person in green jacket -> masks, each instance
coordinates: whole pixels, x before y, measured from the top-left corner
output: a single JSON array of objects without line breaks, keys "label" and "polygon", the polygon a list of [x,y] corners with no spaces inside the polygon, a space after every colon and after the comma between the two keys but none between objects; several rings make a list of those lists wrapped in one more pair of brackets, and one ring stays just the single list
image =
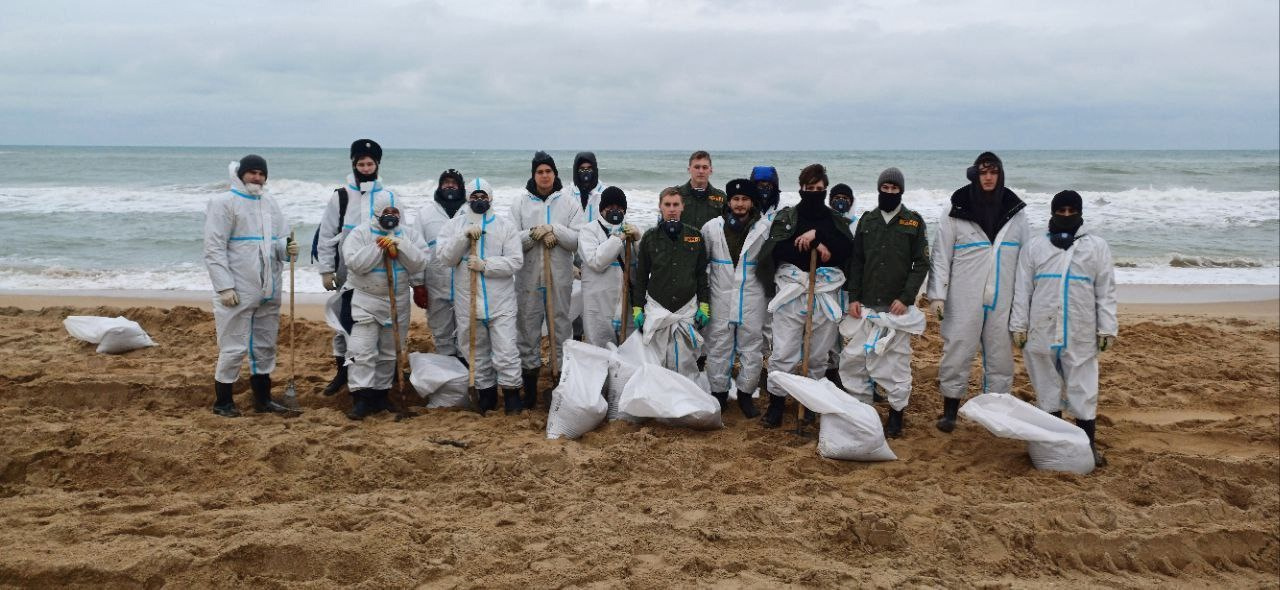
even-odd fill
[{"label": "person in green jacket", "polygon": [[700,229],[681,222],[683,200],[677,187],[669,187],[660,193],[661,222],[644,233],[640,241],[631,296],[632,306],[632,320],[648,348],[662,360],[662,365],[696,381],[700,369],[696,362],[703,345],[703,337],[698,333],[710,320],[710,292],[707,272],[708,256]]},{"label": "person in green jacket", "polygon": [[727,198],[724,192],[710,185],[710,178],[713,172],[711,156],[707,151],[699,150],[690,155],[688,167],[689,181],[678,188],[683,204],[683,211],[680,216],[680,221],[698,230],[709,221],[722,215],[727,204]]},{"label": "person in green jacket", "polygon": [[[887,168],[878,177],[878,207],[865,213],[857,223],[846,284],[849,300],[848,314],[851,318],[860,320],[867,316],[867,335],[875,332],[875,346],[850,346],[842,353],[840,371],[844,387],[860,399],[870,403],[877,383],[886,391],[890,407],[885,433],[890,437],[900,437],[903,427],[903,415],[909,401],[911,390],[911,330],[904,327],[913,323],[910,315],[919,315],[918,328],[924,328],[923,313],[913,307],[930,267],[926,224],[918,213],[901,205],[904,176],[897,168]],[[879,341],[887,334],[887,342]]]}]

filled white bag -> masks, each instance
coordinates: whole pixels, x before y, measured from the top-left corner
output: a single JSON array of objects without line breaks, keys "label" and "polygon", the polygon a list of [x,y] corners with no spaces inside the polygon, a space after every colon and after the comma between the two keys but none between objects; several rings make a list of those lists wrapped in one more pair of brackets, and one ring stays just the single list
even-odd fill
[{"label": "filled white bag", "polygon": [[704,392],[698,384],[684,376],[655,364],[645,363],[638,368],[627,382],[618,403],[620,414],[638,417],[656,418],[665,424],[696,429],[717,429],[723,427],[719,403],[715,398]]},{"label": "filled white bag", "polygon": [[415,353],[409,354],[410,376],[410,383],[421,398],[428,399],[427,408],[472,408],[468,394],[468,369],[455,357],[430,353]]},{"label": "filled white bag", "polygon": [[609,371],[610,351],[586,343],[570,340],[565,342],[559,383],[553,391],[547,422],[547,439],[556,439],[562,437],[575,439],[596,428],[607,417],[608,405],[602,393]]},{"label": "filled white bag", "polygon": [[156,344],[139,324],[122,316],[112,318],[93,316],[69,316],[64,319],[64,327],[70,335],[83,341],[98,344],[97,353],[118,354],[145,347],[155,346]]},{"label": "filled white bag", "polygon": [[879,416],[874,407],[860,401],[826,379],[818,380],[782,372],[769,372],[769,385],[789,394],[810,410],[821,415],[818,448],[819,454],[826,458],[857,461],[889,461],[898,459],[887,443]]},{"label": "filled white bag", "polygon": [[960,408],[959,415],[977,422],[999,437],[1026,441],[1029,455],[1033,464],[1037,469],[1086,474],[1091,473],[1095,466],[1087,435],[1077,426],[1048,413],[1008,393],[985,393],[972,398]]},{"label": "filled white bag", "polygon": [[607,419],[611,421],[619,419],[626,419],[630,420],[635,417],[622,416],[618,408],[618,402],[625,386],[642,364],[660,364],[660,359],[644,345],[642,333],[633,330],[621,346],[615,348],[611,346],[613,353],[609,362],[607,397],[608,408]]}]

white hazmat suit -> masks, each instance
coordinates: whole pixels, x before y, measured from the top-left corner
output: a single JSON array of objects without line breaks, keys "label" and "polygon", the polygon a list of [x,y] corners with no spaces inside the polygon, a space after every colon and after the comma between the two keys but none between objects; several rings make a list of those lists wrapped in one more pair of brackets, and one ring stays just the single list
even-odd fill
[{"label": "white hazmat suit", "polygon": [[1118,330],[1113,262],[1108,244],[1103,239],[1088,234],[1086,226],[1077,229],[1075,242],[1066,250],[1056,247],[1044,234],[1031,238],[1019,258],[1009,330],[1013,332],[1027,332],[1028,339],[1023,351],[1024,363],[1037,395],[1037,405],[1046,412],[1057,412],[1067,408],[1077,420],[1095,420],[1098,390],[1098,359],[1097,338],[1101,335],[1116,336]]},{"label": "white hazmat suit", "polygon": [[[497,386],[517,390],[521,385],[520,356],[516,342],[517,306],[515,277],[525,261],[519,233],[508,219],[496,216],[491,210],[482,216],[471,211],[466,204],[459,214],[442,227],[437,246],[438,261],[452,267],[457,278],[453,308],[458,322],[459,354],[466,358],[469,354],[471,303],[469,258],[471,242],[467,230],[478,225],[483,231],[476,243],[477,257],[484,261],[484,271],[477,276],[475,376],[477,390]],[[468,192],[482,190],[492,197],[492,191],[483,179],[474,179],[469,183]]]},{"label": "white hazmat suit", "polygon": [[441,261],[439,254],[439,240],[443,227],[452,220],[467,213],[467,206],[465,201],[452,218],[440,203],[434,199],[417,209],[414,224],[420,247],[427,254],[427,264],[422,279],[427,289],[428,296],[427,319],[432,335],[436,353],[441,355],[460,356],[465,354],[458,345],[456,337],[457,327],[455,321],[454,302],[457,291],[456,278],[468,279],[466,273],[458,271],[454,265]]},{"label": "white hazmat suit", "polygon": [[916,306],[909,306],[903,315],[894,315],[885,310],[864,309],[862,318],[845,317],[840,326],[841,339],[845,341],[840,360],[839,371],[843,386],[859,400],[868,404],[872,403],[874,388],[877,383],[886,391],[889,404],[893,410],[903,411],[909,403],[912,384],[911,359],[911,336],[924,333],[926,321],[924,313]]},{"label": "white hazmat suit", "polygon": [[206,207],[203,244],[203,256],[215,293],[233,288],[239,300],[237,305],[228,307],[215,294],[213,307],[219,350],[215,374],[216,381],[230,385],[236,381],[247,353],[252,375],[266,375],[274,371],[280,311],[281,273],[288,256],[286,251],[287,223],[276,201],[269,194],[251,195],[237,175],[239,163],[234,161],[229,167],[231,188],[228,192],[211,198]]},{"label": "white hazmat suit", "polygon": [[[341,245],[350,231],[366,220],[376,215],[375,201],[382,199],[391,206],[399,207],[396,196],[382,186],[380,178],[357,185],[353,174],[347,174],[345,189],[348,195],[345,213],[340,219],[340,197],[337,189],[332,193],[321,220],[317,248],[317,273],[335,273],[340,290],[346,281],[347,267],[341,253]],[[346,356],[346,333],[336,330],[333,340],[333,356]]]},{"label": "white hazmat suit", "polygon": [[[584,337],[587,343],[603,348],[609,343],[620,345],[619,335],[623,321],[630,321],[629,315],[624,317],[621,298],[622,294],[623,255],[628,243],[622,230],[625,223],[616,225],[608,224],[601,216],[596,220],[580,227],[578,239],[578,253],[582,263],[581,270]],[[636,260],[636,245],[633,241],[630,245],[632,252],[630,260],[633,266]],[[629,312],[631,305],[627,302],[626,308]]]},{"label": "white hazmat suit", "polygon": [[[808,272],[790,264],[783,264],[775,273],[776,294],[767,307],[773,318],[773,336],[770,372],[793,373],[802,361],[805,317],[807,313]],[[838,337],[838,327],[847,306],[844,273],[833,267],[819,267],[815,273],[815,296],[809,359],[806,376],[815,380],[822,378],[829,362],[829,353]]]},{"label": "white hazmat suit", "polygon": [[764,340],[762,334],[767,318],[765,289],[755,272],[761,250],[767,241],[771,220],[757,219],[747,232],[737,263],[733,262],[724,230],[724,216],[709,220],[701,229],[708,254],[711,319],[707,329],[707,358],[705,369],[712,392],[728,392],[735,362],[741,362],[735,384],[738,395],[751,395],[757,389],[763,363]]},{"label": "white hazmat suit", "polygon": [[517,198],[511,209],[514,226],[521,239],[524,261],[517,274],[518,304],[518,342],[523,370],[532,370],[541,366],[541,338],[543,325],[546,321],[546,291],[544,281],[543,257],[548,251],[541,241],[535,241],[530,235],[530,230],[541,225],[551,225],[558,244],[550,250],[556,332],[557,359],[562,358],[563,342],[571,336],[572,328],[569,313],[574,276],[573,259],[578,247],[578,228],[581,224],[582,208],[561,190],[553,193],[544,199],[528,192]]}]

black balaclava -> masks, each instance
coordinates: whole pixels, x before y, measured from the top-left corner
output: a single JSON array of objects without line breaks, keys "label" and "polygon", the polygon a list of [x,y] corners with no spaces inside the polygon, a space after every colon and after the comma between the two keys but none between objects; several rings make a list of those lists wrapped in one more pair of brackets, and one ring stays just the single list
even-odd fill
[{"label": "black balaclava", "polygon": [[800,202],[796,207],[798,216],[803,219],[813,220],[822,218],[829,210],[826,205],[826,190],[816,191],[807,191],[799,190]]},{"label": "black balaclava", "polygon": [[760,202],[760,195],[755,183],[748,179],[733,179],[725,186],[726,202],[723,215],[725,219],[725,228],[735,232],[743,231],[751,217],[752,210],[748,210],[747,214],[742,218],[738,218],[727,204],[728,200],[737,195],[743,195],[751,199],[754,209]]},{"label": "black balaclava", "polygon": [[829,201],[833,210],[842,215],[849,212],[853,208],[854,200],[854,195],[850,186],[840,183],[833,186],[830,191]]},{"label": "black balaclava", "polygon": [[264,176],[268,175],[267,162],[263,157],[255,154],[250,154],[243,157],[239,162],[237,170],[237,177],[242,181],[245,174],[251,170],[261,171]]},{"label": "black balaclava", "polygon": [[674,240],[679,236],[682,230],[683,226],[682,222],[678,219],[674,219],[672,220],[663,220],[658,223],[661,230],[670,238]]},{"label": "black balaclava", "polygon": [[549,165],[554,173],[555,179],[551,191],[553,193],[562,190],[563,186],[559,176],[557,168],[553,158],[549,154],[544,151],[539,151],[535,153],[531,162],[531,175],[526,184],[526,188],[529,193],[543,199],[551,195],[543,195],[539,194],[533,176],[536,172],[538,167],[543,164]]},{"label": "black balaclava", "polygon": [[[454,216],[458,210],[466,201],[464,190],[465,182],[462,175],[456,169],[449,169],[441,173],[434,195],[434,200],[442,206],[450,217]],[[458,186],[453,189],[446,189],[442,188],[444,181],[449,178],[453,179]]]},{"label": "black balaclava", "polygon": [[[599,173],[597,159],[593,152],[580,152],[574,157],[573,172],[573,183],[580,191],[581,206],[585,209],[587,205],[590,192],[598,186],[598,179]],[[578,168],[585,162],[591,164],[592,170],[587,173],[579,173]]]},{"label": "black balaclava", "polygon": [[[599,204],[601,216],[611,225],[617,225],[624,220],[627,207],[627,202],[625,193],[620,188],[611,186],[604,189],[601,195]],[[612,206],[618,206],[622,208],[621,213],[615,217],[604,213],[606,208]]]},{"label": "black balaclava", "polygon": [[[350,150],[350,157],[353,175],[356,181],[357,185],[376,180],[380,171],[380,163],[382,156],[382,149],[378,143],[370,139],[359,139],[352,143]],[[377,163],[377,167],[372,175],[362,175],[356,168],[356,162],[360,159],[367,156],[371,158]]]},{"label": "black balaclava", "polygon": [[[1082,212],[1082,198],[1076,191],[1066,190],[1058,193],[1053,197],[1051,204],[1051,215],[1048,225],[1050,241],[1056,246],[1064,250],[1069,249],[1076,237],[1077,232],[1083,223]],[[1055,211],[1064,206],[1071,206],[1078,212],[1073,215],[1058,215]]]}]

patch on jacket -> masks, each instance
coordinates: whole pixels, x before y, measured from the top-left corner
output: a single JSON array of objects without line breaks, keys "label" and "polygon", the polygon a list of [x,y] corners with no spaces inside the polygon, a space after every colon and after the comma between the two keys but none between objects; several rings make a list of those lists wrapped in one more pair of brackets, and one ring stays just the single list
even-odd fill
[{"label": "patch on jacket", "polygon": [[685,236],[683,240],[687,243],[698,243],[702,241],[702,237],[692,236]]},{"label": "patch on jacket", "polygon": [[899,219],[899,225],[913,227],[919,227],[919,221],[912,219]]},{"label": "patch on jacket", "polygon": [[708,195],[708,200],[714,202],[719,203],[723,203],[724,197],[714,194]]}]

